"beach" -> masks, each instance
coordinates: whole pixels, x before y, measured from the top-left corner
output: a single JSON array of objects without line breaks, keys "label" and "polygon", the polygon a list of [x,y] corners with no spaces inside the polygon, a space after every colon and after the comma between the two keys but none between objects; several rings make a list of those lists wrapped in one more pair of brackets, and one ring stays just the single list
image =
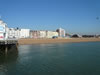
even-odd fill
[{"label": "beach", "polygon": [[81,42],[100,42],[100,38],[61,38],[57,39],[59,38],[55,39],[33,39],[27,38],[29,39],[19,39],[18,41],[19,45],[23,45],[32,44],[40,44],[53,43],[73,43],[76,42],[74,43]]}]

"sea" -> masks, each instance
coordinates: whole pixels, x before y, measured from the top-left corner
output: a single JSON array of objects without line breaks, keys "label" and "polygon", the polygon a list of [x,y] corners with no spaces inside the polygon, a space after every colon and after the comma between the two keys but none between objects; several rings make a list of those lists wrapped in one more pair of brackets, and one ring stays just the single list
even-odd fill
[{"label": "sea", "polygon": [[1,50],[0,48],[0,75],[100,75],[100,42],[83,42],[79,43],[68,43],[50,44],[43,44],[25,45],[19,45],[18,48],[15,48],[15,46],[10,47],[7,53],[3,52],[2,48]]}]

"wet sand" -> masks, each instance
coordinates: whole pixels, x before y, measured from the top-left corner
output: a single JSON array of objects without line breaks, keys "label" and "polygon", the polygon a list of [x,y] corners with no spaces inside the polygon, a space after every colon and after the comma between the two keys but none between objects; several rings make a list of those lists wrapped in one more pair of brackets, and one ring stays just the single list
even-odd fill
[{"label": "wet sand", "polygon": [[72,43],[77,42],[75,43],[80,42],[100,42],[100,38],[70,38],[66,39],[22,39],[18,40],[19,45],[23,45],[32,44],[38,44],[51,43]]}]

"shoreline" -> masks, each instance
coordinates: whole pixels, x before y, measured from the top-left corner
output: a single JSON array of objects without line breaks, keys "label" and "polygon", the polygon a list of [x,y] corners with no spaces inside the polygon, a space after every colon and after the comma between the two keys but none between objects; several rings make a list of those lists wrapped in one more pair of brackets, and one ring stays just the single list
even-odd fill
[{"label": "shoreline", "polygon": [[65,38],[60,39],[62,38],[58,39],[59,38],[55,39],[33,39],[27,38],[29,39],[19,39],[18,41],[19,45],[25,45],[38,44],[43,44],[56,43],[72,43],[85,42],[100,42],[100,38],[69,38],[65,39]]}]

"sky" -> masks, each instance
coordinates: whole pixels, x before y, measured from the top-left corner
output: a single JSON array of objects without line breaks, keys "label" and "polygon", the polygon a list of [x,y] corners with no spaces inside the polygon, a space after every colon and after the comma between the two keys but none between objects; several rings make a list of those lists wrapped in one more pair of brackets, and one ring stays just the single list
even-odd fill
[{"label": "sky", "polygon": [[[67,33],[74,34],[100,34],[100,18],[99,20],[100,14],[100,0],[0,0],[0,13],[1,19],[7,23],[8,25],[8,27],[12,27],[17,28],[15,27],[23,28],[27,28],[35,30],[55,30],[60,27],[65,29]],[[98,16],[98,20],[97,18]]]}]

